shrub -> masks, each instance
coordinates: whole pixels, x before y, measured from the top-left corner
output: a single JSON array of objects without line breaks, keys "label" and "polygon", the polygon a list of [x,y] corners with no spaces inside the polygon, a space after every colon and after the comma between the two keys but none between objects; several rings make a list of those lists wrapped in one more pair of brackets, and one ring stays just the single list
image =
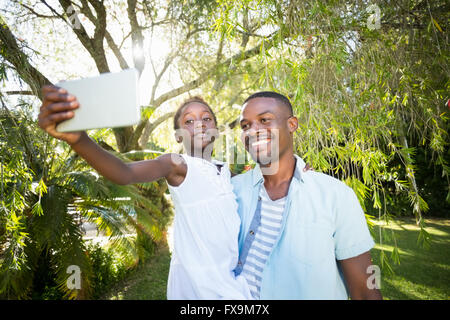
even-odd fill
[{"label": "shrub", "polygon": [[127,274],[131,267],[130,260],[120,254],[120,251],[114,250],[111,248],[104,248],[98,244],[88,244],[88,255],[92,268],[91,289],[90,299],[97,299],[109,289],[113,285],[122,279]]}]

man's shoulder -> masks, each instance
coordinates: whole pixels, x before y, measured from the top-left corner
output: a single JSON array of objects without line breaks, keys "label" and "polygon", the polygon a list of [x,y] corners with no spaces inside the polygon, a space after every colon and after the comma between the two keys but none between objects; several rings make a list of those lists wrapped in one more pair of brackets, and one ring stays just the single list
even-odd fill
[{"label": "man's shoulder", "polygon": [[315,185],[319,187],[323,187],[328,190],[339,191],[339,192],[352,190],[349,186],[342,181],[337,178],[325,173],[310,170],[303,173],[302,177],[304,182],[305,182],[306,186],[311,185]]},{"label": "man's shoulder", "polygon": [[351,216],[350,211],[360,211],[361,205],[353,189],[344,182],[328,174],[317,172],[309,171],[303,176],[304,184],[304,188],[297,189],[301,192],[307,192],[303,197],[303,201],[312,201],[316,205],[320,203],[323,206],[316,212],[330,221],[335,221],[339,217],[341,218]]},{"label": "man's shoulder", "polygon": [[347,189],[349,188],[345,183],[338,179],[328,174],[311,170],[303,171],[306,163],[300,156],[296,155],[295,156],[297,159],[297,165],[301,165],[296,170],[301,170],[300,175],[303,182],[308,186],[312,186],[314,185],[319,186],[323,186],[327,188],[327,190],[331,190],[336,188],[338,190]]}]

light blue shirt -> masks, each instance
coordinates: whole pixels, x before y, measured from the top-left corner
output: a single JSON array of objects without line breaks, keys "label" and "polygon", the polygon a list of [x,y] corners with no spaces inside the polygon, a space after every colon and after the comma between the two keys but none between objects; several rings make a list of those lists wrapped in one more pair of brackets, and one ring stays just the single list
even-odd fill
[{"label": "light blue shirt", "polygon": [[[352,258],[368,251],[375,245],[370,234],[363,211],[353,190],[342,182],[328,175],[312,171],[302,172],[305,164],[301,157],[295,156],[297,160],[294,176],[290,184],[283,216],[281,231],[265,264],[261,282],[260,296],[261,300],[290,299],[348,299],[348,294],[342,273],[336,261]],[[237,199],[241,225],[239,239],[240,261],[234,273],[240,274],[247,254],[253,240],[256,229],[260,222],[260,210],[259,191],[264,180],[258,164],[254,169],[244,174],[233,177],[232,182]]]}]

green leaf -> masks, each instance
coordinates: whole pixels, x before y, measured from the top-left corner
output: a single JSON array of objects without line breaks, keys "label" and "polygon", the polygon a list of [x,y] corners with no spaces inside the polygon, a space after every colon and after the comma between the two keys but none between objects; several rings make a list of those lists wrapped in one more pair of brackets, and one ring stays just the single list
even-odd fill
[{"label": "green leaf", "polygon": [[440,26],[437,21],[433,18],[432,19],[432,20],[437,29],[441,32],[443,32],[442,28]]},{"label": "green leaf", "polygon": [[41,203],[41,200],[38,201],[33,205],[32,210],[32,214],[38,216],[39,216],[43,215],[43,211]]},{"label": "green leaf", "polygon": [[39,197],[42,197],[43,194],[47,193],[47,187],[45,183],[42,178],[41,178],[38,184],[38,188],[37,186],[36,191],[38,193]]}]

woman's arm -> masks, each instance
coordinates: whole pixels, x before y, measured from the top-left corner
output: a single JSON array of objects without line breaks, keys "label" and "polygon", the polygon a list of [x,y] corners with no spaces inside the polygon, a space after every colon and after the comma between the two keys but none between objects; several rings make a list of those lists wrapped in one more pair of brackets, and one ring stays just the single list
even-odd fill
[{"label": "woman's arm", "polygon": [[96,143],[84,132],[81,137],[75,144],[71,144],[72,149],[77,153],[93,168],[100,174],[112,182],[122,185],[137,183],[154,181],[165,177],[171,185],[179,185],[184,179],[187,169],[182,157],[176,154],[166,154],[152,160],[146,160],[126,163],[101,147]]},{"label": "woman's arm", "polygon": [[101,175],[115,183],[123,185],[141,182],[149,182],[162,178],[166,178],[171,185],[178,185],[183,181],[187,171],[187,168],[181,156],[174,154],[169,154],[163,155],[153,160],[149,160],[127,163],[124,162],[98,145],[83,131],[78,132],[62,133],[56,131],[56,125],[60,122],[72,118],[74,115],[73,110],[79,107],[79,104],[75,97],[69,94],[63,89],[53,86],[47,86],[43,88],[43,103],[40,110],[39,119],[39,126],[51,135],[56,138],[67,142],[72,148],[78,154]]}]

